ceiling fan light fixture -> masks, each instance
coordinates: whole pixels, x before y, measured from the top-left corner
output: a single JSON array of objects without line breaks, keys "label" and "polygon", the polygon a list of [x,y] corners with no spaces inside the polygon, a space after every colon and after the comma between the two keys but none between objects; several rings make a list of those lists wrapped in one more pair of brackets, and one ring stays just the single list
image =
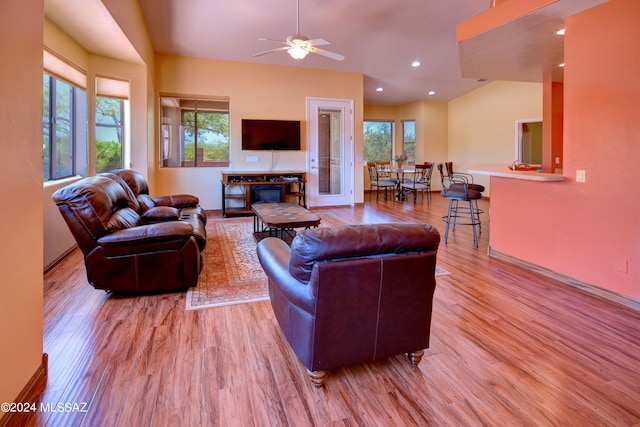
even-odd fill
[{"label": "ceiling fan light fixture", "polygon": [[308,50],[297,44],[287,49],[288,54],[289,54],[293,59],[300,60],[306,57],[309,52]]}]

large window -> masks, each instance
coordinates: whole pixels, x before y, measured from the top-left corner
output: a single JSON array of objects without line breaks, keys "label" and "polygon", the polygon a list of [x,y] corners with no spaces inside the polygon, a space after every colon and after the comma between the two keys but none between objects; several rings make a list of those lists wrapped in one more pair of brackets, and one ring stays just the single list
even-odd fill
[{"label": "large window", "polygon": [[364,121],[364,161],[366,162],[382,160],[385,161],[390,161],[392,157],[393,133],[393,122],[387,121]]},{"label": "large window", "polygon": [[95,131],[96,149],[96,169],[97,173],[106,172],[123,167],[124,129],[124,101],[120,99],[115,98],[96,96],[96,127]]},{"label": "large window", "polygon": [[86,92],[80,88],[44,72],[43,77],[43,177],[45,181],[86,174],[86,125],[87,111]]},{"label": "large window", "polygon": [[402,122],[403,130],[403,152],[407,158],[407,164],[414,165],[416,161],[416,124],[415,120],[408,120]]},{"label": "large window", "polygon": [[198,99],[162,96],[161,101],[161,167],[196,167],[229,166],[229,101],[225,99]]},{"label": "large window", "polygon": [[98,173],[105,172],[124,167],[128,144],[126,144],[127,138],[126,128],[128,120],[129,81],[101,76],[96,76],[95,82],[96,94],[95,103],[96,107],[95,116],[95,139],[96,169]]}]

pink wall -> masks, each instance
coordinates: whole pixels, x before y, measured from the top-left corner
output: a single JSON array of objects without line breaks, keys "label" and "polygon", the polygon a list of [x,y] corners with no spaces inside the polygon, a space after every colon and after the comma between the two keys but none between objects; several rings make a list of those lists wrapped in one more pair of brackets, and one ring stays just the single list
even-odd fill
[{"label": "pink wall", "polygon": [[[490,243],[492,249],[640,301],[640,188],[638,184],[640,152],[640,50],[637,45],[640,35],[637,19],[640,14],[640,3],[636,0],[613,0],[602,5],[566,19],[564,105],[564,173],[566,181],[559,183],[539,183],[493,177],[491,181],[491,230]],[[576,169],[586,170],[586,183],[575,183]]]}]

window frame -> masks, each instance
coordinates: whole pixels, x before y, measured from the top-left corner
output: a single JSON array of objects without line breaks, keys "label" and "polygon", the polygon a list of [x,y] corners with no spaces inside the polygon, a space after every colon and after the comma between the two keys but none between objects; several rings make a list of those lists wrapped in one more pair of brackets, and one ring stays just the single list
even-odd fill
[{"label": "window frame", "polygon": [[[408,165],[416,165],[416,149],[417,139],[416,135],[417,131],[415,119],[409,119],[407,120],[402,120],[402,153],[407,157],[406,161]],[[413,123],[413,140],[407,140],[407,133],[406,124]],[[413,144],[413,148],[406,146],[409,144]]]},{"label": "window frame", "polygon": [[[375,120],[363,120],[363,156],[364,162],[379,161],[391,161],[393,157],[394,135],[395,121],[391,120],[377,119],[379,120],[373,119]],[[389,148],[388,157],[380,158],[369,158],[367,154],[367,138],[366,127],[368,123],[380,123],[389,124],[390,127],[389,132]]]},{"label": "window frame", "polygon": [[[42,88],[43,92],[43,121],[42,125],[43,133],[43,165],[42,169],[44,182],[60,180],[80,175],[86,175],[87,163],[87,119],[88,115],[87,94],[86,90],[50,72],[43,70]],[[65,84],[70,87],[69,116],[69,172],[61,173],[56,166],[59,143],[57,137],[57,109],[58,105],[57,98],[58,82]],[[49,91],[49,97],[45,100],[45,79],[48,79]],[[49,162],[44,161],[48,156]],[[48,137],[48,141],[44,140]]]},{"label": "window frame", "polygon": [[[230,153],[231,149],[230,126],[231,117],[230,110],[230,102],[229,97],[182,96],[184,95],[160,94],[160,113],[159,168],[191,168],[214,167],[230,167]],[[226,116],[226,120],[210,122],[226,131],[221,133],[212,129],[208,130],[213,134],[222,136],[226,141],[210,144],[213,152],[226,144],[226,158],[220,158],[209,161],[205,159],[205,147],[198,147],[199,143],[206,145],[198,140],[203,137],[199,131],[200,114],[220,114]],[[185,147],[190,144],[185,137],[185,132],[190,132],[193,140],[193,159],[185,160]],[[193,113],[193,127],[191,131],[185,128],[185,115],[189,113]],[[198,154],[199,148],[202,148],[202,155]],[[172,141],[177,138],[177,143]]]},{"label": "window frame", "polygon": [[[96,173],[107,172],[114,169],[123,168],[125,160],[126,138],[125,107],[126,100],[120,97],[107,96],[101,95],[96,95],[94,99],[96,107],[94,120],[95,122],[94,136],[96,148],[95,151],[95,165]],[[116,167],[109,167],[108,170],[101,170],[98,166],[98,128],[116,129],[117,134],[119,131],[120,157],[119,165]],[[119,101],[120,107],[120,111],[119,124],[113,124],[99,123],[97,119],[98,111],[97,107],[99,99],[107,99],[117,101]]]}]

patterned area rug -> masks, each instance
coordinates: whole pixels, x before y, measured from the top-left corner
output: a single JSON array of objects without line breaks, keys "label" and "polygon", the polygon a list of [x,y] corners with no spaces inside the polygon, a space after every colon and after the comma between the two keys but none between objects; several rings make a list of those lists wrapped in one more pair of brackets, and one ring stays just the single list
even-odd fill
[{"label": "patterned area rug", "polygon": [[[199,279],[198,286],[187,291],[186,302],[186,310],[192,310],[261,301],[269,299],[267,279],[260,265],[256,252],[256,241],[253,235],[253,217],[241,217],[239,218],[209,218],[206,227],[208,237],[203,259],[204,264]],[[330,214],[324,213],[317,213],[321,218],[321,226],[336,226],[345,224],[342,220]],[[437,267],[436,276],[450,274],[447,270]]]},{"label": "patterned area rug", "polygon": [[[253,217],[241,217],[239,218],[209,218],[206,225],[207,233],[207,245],[204,252],[203,260],[204,264],[199,279],[198,286],[187,291],[186,304],[186,309],[191,310],[260,301],[269,299],[267,279],[260,265],[256,252],[257,243],[253,235]],[[333,215],[324,213],[317,213],[321,218],[321,226],[336,226],[346,224]]]}]

